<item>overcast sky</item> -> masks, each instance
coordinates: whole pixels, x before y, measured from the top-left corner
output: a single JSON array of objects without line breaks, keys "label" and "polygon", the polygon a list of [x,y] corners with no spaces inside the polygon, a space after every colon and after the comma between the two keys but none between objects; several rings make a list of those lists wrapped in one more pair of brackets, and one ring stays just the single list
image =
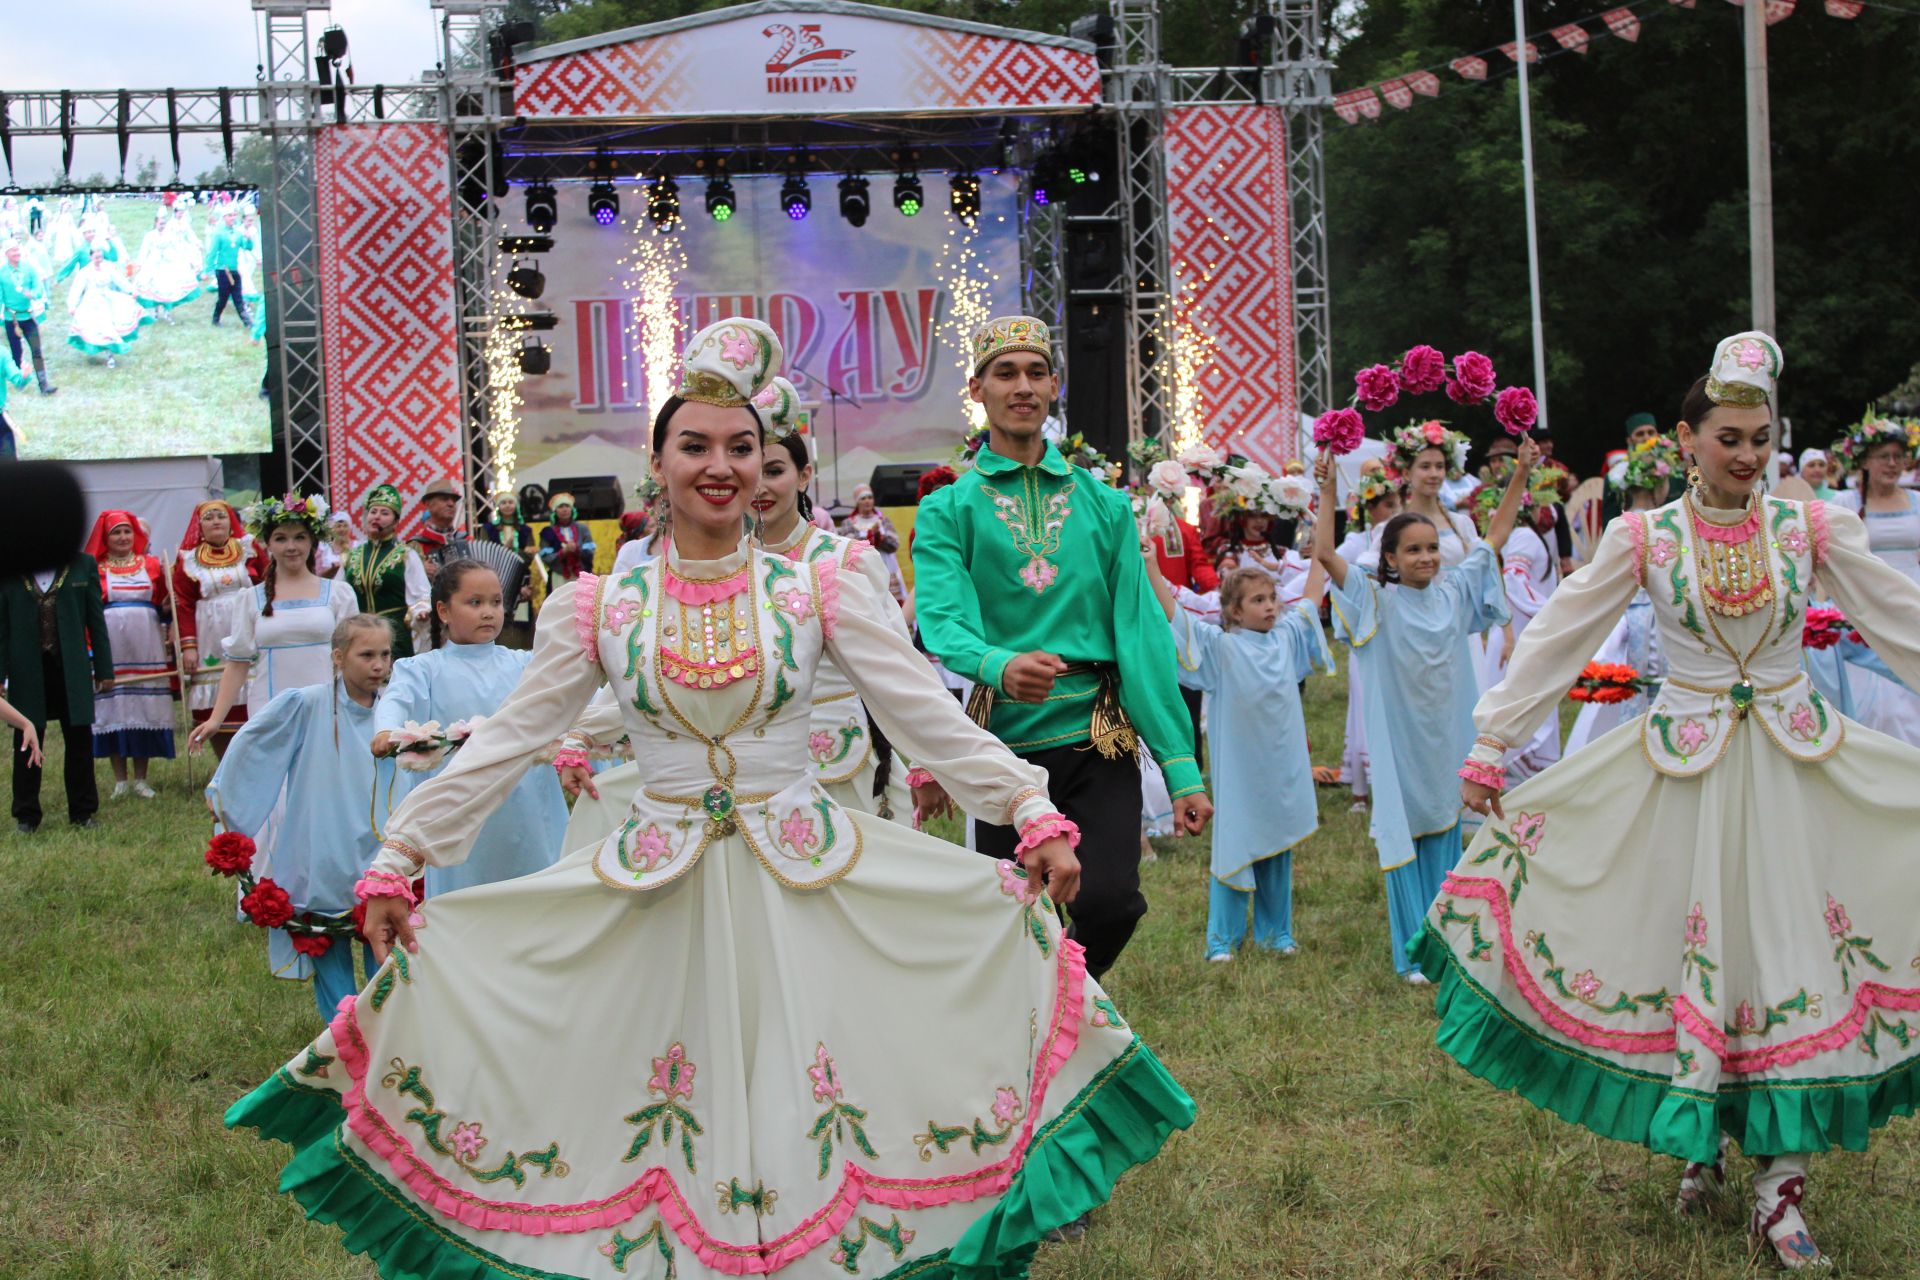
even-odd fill
[{"label": "overcast sky", "polygon": [[[0,22],[0,90],[217,88],[253,86],[260,59],[260,19],[246,0],[0,0],[0,11],[11,18]],[[438,61],[438,32],[428,0],[336,0],[329,12],[313,14],[313,31],[335,22],[347,32],[358,84],[409,82]],[[59,168],[59,140],[14,140],[15,179],[23,185],[43,185]],[[117,142],[108,137],[76,142],[75,173],[118,170]],[[189,137],[182,141],[182,168],[187,178],[216,164],[218,138]],[[133,140],[132,155],[149,154],[161,159],[163,181],[172,167],[165,136]],[[22,10],[34,16],[18,22]]]}]

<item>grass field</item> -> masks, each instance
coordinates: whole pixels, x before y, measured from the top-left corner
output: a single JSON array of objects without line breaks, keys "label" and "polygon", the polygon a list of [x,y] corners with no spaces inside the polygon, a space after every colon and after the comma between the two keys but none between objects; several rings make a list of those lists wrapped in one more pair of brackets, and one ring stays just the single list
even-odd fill
[{"label": "grass field", "polygon": [[[217,292],[208,284],[202,295],[176,309],[171,324],[164,318],[141,328],[139,337],[110,370],[102,357],[85,355],[67,344],[69,279],[51,288],[51,308],[42,328],[43,348],[57,395],[44,397],[33,387],[11,393],[7,415],[24,437],[23,457],[80,460],[265,452],[269,447],[269,405],[258,394],[266,359],[266,346],[251,344],[248,329],[228,306],[219,329],[209,323]],[[105,201],[123,249],[123,264],[134,259],[159,207],[158,200],[118,198]],[[208,231],[206,209],[194,208],[194,225],[204,244]],[[22,349],[21,368],[31,374],[28,354]]]},{"label": "grass field", "polygon": [[[1334,1278],[1449,1280],[1704,1280],[1767,1273],[1747,1249],[1741,1197],[1705,1224],[1678,1220],[1669,1209],[1679,1164],[1590,1136],[1471,1079],[1433,1048],[1431,994],[1398,983],[1388,962],[1382,878],[1344,789],[1322,789],[1323,828],[1296,860],[1298,957],[1246,956],[1227,966],[1204,962],[1205,852],[1201,840],[1168,841],[1144,874],[1152,911],[1109,983],[1124,1012],[1201,1104],[1198,1124],[1125,1182],[1082,1243],[1044,1247],[1032,1273],[1039,1280]],[[0,836],[0,1250],[0,1277],[39,1280],[366,1280],[374,1272],[273,1189],[288,1149],[220,1128],[223,1109],[288,1058],[318,1027],[308,987],[268,978],[261,934],[232,920],[232,892],[199,865],[207,828],[180,761],[155,766],[160,800],[107,802],[98,831],[67,829],[50,759],[48,822],[36,837]],[[1815,1232],[1847,1276],[1904,1277],[1920,1273],[1920,1127],[1909,1119],[1880,1132],[1871,1154],[1817,1157],[1808,1209]],[[1308,716],[1317,759],[1333,762],[1344,710],[1342,681],[1313,681]],[[1743,1188],[1749,1166],[1734,1160],[1735,1186]]]}]

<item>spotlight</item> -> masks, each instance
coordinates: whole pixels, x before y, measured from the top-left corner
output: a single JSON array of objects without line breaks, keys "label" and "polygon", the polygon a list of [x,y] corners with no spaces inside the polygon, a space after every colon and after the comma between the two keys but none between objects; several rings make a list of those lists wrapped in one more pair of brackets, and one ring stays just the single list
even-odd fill
[{"label": "spotlight", "polygon": [[705,196],[706,210],[715,222],[729,222],[735,211],[735,192],[729,178],[722,174],[708,180]]},{"label": "spotlight", "polygon": [[526,221],[535,232],[543,234],[551,232],[557,221],[557,192],[550,183],[532,183],[525,189],[525,203]]},{"label": "spotlight", "polygon": [[342,28],[336,25],[326,28],[321,34],[321,44],[324,55],[331,61],[337,63],[346,59],[349,51],[349,43],[346,34]]},{"label": "spotlight", "polygon": [[648,216],[657,234],[666,234],[677,230],[680,222],[680,204],[676,180],[670,175],[661,175],[650,182],[648,190]]},{"label": "spotlight", "polygon": [[612,182],[602,179],[590,185],[588,203],[590,212],[596,223],[602,226],[609,226],[616,222],[619,216],[620,203],[618,193]]},{"label": "spotlight", "polygon": [[796,221],[805,220],[811,209],[811,195],[805,178],[798,170],[790,171],[782,186],[781,195],[782,206],[790,219]]},{"label": "spotlight", "polygon": [[977,220],[981,211],[981,198],[979,178],[968,170],[954,173],[950,180],[950,204],[953,215],[965,225],[972,226]]},{"label": "spotlight", "polygon": [[551,353],[549,348],[535,338],[529,337],[524,339],[517,358],[520,370],[525,375],[534,376],[543,375],[549,372],[551,367]]},{"label": "spotlight", "polygon": [[517,256],[522,255],[535,256],[551,252],[554,247],[554,240],[548,235],[502,235],[499,240],[499,247],[502,253]]},{"label": "spotlight", "polygon": [[1054,154],[1048,153],[1037,158],[1030,177],[1031,200],[1034,205],[1042,207],[1051,206],[1063,193],[1062,188],[1063,166]]},{"label": "spotlight", "polygon": [[919,213],[924,203],[924,194],[921,182],[917,175],[912,173],[900,173],[895,180],[893,198],[896,209],[904,216],[913,217]]},{"label": "spotlight", "polygon": [[839,202],[841,214],[849,224],[857,228],[866,225],[870,211],[869,180],[863,176],[849,174],[839,182]]},{"label": "spotlight", "polygon": [[530,266],[522,266],[516,258],[507,275],[507,283],[515,294],[531,300],[538,300],[544,292],[546,279],[536,263]]}]

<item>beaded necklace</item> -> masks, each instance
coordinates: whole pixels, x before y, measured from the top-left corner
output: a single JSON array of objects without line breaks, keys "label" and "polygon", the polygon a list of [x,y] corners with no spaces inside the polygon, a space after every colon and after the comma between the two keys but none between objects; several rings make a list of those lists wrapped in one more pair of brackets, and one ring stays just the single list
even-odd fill
[{"label": "beaded necklace", "polygon": [[1728,617],[1741,617],[1767,607],[1773,602],[1774,591],[1757,496],[1750,498],[1748,516],[1734,527],[1711,523],[1697,512],[1689,495],[1685,502],[1694,534],[1694,557],[1700,574],[1703,597],[1709,611]]}]

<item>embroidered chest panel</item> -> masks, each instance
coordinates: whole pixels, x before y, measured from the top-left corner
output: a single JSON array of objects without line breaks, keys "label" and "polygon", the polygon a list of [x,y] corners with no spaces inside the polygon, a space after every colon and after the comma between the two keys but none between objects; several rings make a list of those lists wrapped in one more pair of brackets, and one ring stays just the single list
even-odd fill
[{"label": "embroidered chest panel", "polygon": [[1044,595],[1057,579],[1059,568],[1054,558],[1058,556],[1066,523],[1072,513],[1078,479],[1069,479],[1057,490],[1048,494],[1041,485],[1035,468],[1024,468],[1001,485],[982,483],[980,488],[993,504],[994,514],[1007,531],[1016,554],[1026,559],[1017,572],[1018,580],[1037,596]]}]

